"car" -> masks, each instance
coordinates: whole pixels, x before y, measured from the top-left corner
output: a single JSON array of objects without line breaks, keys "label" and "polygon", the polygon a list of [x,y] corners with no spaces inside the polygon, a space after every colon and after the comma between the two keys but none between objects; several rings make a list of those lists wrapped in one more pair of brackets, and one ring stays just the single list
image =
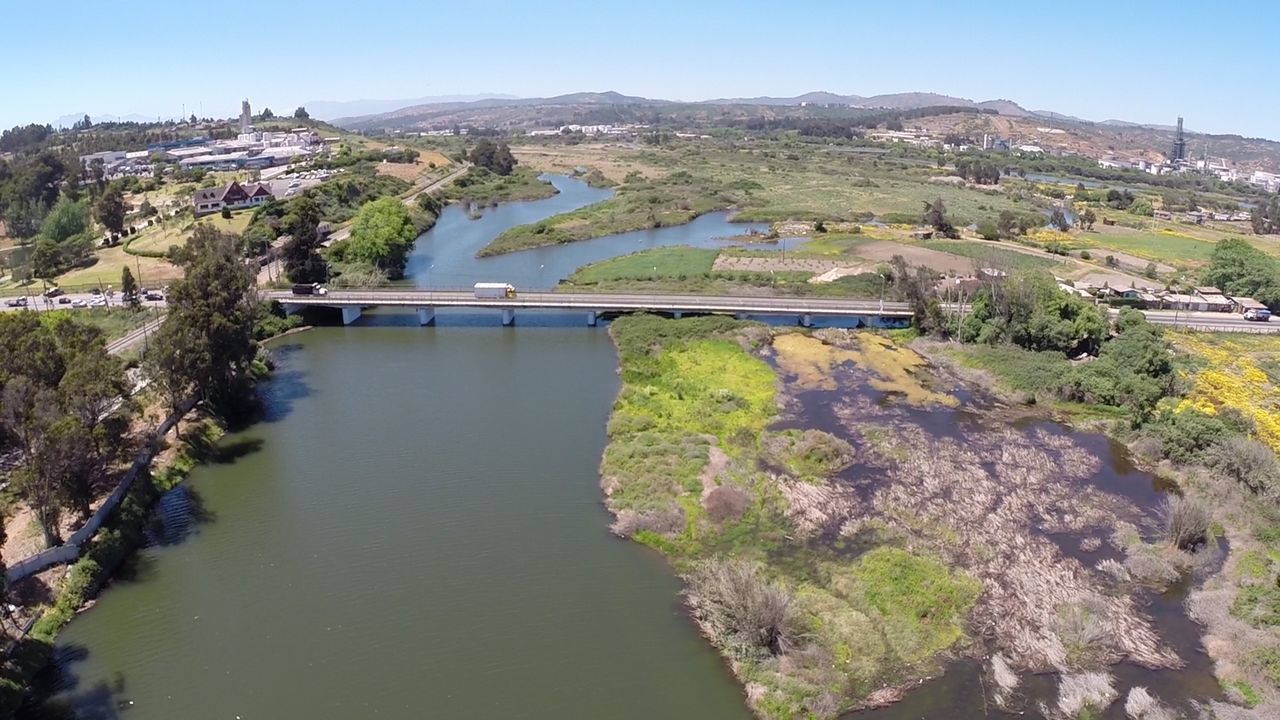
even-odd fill
[{"label": "car", "polygon": [[88,302],[82,298],[77,298],[71,302],[73,308],[84,308],[88,306]]},{"label": "car", "polygon": [[44,292],[45,297],[52,298],[58,297],[66,293],[60,288],[55,286],[48,289]]},{"label": "car", "polygon": [[90,290],[90,294],[96,296],[100,296],[102,293],[101,289],[95,287]]},{"label": "car", "polygon": [[73,300],[69,297],[64,295],[57,299],[58,304],[72,304]]},{"label": "car", "polygon": [[1271,313],[1268,309],[1256,308],[1252,308],[1244,312],[1243,318],[1248,321],[1258,321],[1265,322],[1270,321]]},{"label": "car", "polygon": [[108,303],[105,297],[97,296],[89,302],[89,307],[106,307]]},{"label": "car", "polygon": [[150,301],[164,301],[164,296],[160,292],[156,291],[148,291],[143,294],[143,299]]},{"label": "car", "polygon": [[21,296],[6,301],[6,305],[10,307],[25,307],[28,305],[28,301],[25,296]]}]

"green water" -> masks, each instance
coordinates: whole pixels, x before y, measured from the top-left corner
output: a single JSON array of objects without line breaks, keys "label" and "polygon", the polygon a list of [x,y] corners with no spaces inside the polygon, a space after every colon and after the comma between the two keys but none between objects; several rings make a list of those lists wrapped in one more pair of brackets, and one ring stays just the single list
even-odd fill
[{"label": "green water", "polygon": [[118,581],[59,638],[59,692],[47,707],[69,717],[178,718],[748,718],[740,691],[722,662],[679,609],[677,582],[660,556],[609,535],[596,475],[607,415],[617,388],[615,356],[605,330],[574,327],[432,327],[325,328],[289,338],[276,377],[262,388],[269,419],[228,440],[247,452],[233,463],[199,468],[188,485],[202,518],[188,538],[141,552],[135,578]]}]

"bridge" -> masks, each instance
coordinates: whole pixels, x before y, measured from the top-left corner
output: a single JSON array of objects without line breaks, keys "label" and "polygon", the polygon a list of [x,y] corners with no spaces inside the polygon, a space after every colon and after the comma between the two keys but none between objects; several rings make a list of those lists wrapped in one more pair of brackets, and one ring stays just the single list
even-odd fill
[{"label": "bridge", "polygon": [[514,324],[516,310],[558,310],[583,312],[588,325],[595,325],[600,316],[642,312],[666,313],[678,317],[684,314],[719,314],[794,317],[801,326],[811,326],[815,316],[845,318],[867,326],[910,322],[913,314],[907,303],[805,297],[669,295],[593,293],[521,292],[511,298],[477,298],[473,290],[360,289],[356,290],[331,290],[325,295],[296,295],[288,291],[266,291],[261,294],[266,299],[279,301],[290,314],[308,307],[336,308],[341,311],[344,324],[355,322],[366,307],[401,307],[415,309],[421,325],[433,324],[436,308],[463,308],[500,310],[504,326]]}]

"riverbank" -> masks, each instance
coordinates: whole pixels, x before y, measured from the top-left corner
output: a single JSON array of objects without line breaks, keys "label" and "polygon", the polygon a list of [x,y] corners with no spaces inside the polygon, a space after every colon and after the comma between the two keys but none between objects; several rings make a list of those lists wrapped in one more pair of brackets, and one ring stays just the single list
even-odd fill
[{"label": "riverbank", "polygon": [[827,717],[896,700],[919,680],[938,674],[951,657],[991,658],[1015,687],[1022,672],[1056,672],[1063,678],[1058,698],[1009,688],[998,704],[1011,710],[1061,702],[1076,679],[1122,661],[1144,669],[1144,684],[1161,697],[1177,695],[1188,639],[1143,609],[1157,584],[1127,575],[1119,580],[1102,560],[1124,553],[1149,559],[1167,556],[1152,537],[1159,492],[1131,490],[1097,446],[992,400],[884,336],[843,331],[795,332],[712,318],[673,321],[636,316],[616,321],[610,331],[619,349],[623,386],[609,422],[609,443],[600,466],[606,503],[615,516],[614,531],[661,551],[687,580],[686,597],[698,623],[743,683],[749,705],[762,718]]},{"label": "riverbank", "polygon": [[550,182],[542,179],[539,172],[526,168],[517,168],[508,176],[497,175],[483,168],[474,167],[442,191],[441,198],[448,202],[458,202],[470,208],[483,208],[505,202],[538,200],[551,197],[559,192]]}]

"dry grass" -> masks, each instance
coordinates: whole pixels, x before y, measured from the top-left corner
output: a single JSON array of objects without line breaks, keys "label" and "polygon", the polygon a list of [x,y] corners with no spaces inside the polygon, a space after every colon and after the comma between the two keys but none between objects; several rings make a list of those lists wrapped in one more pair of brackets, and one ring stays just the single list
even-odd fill
[{"label": "dry grass", "polygon": [[1176,714],[1147,691],[1144,687],[1135,686],[1130,691],[1126,699],[1124,707],[1126,715],[1132,720],[1176,720]]},{"label": "dry grass", "polygon": [[710,639],[733,657],[742,659],[781,655],[797,644],[801,631],[793,596],[790,591],[764,577],[756,565],[742,560],[716,560],[703,561],[685,578],[688,584],[686,596],[697,620]]},{"label": "dry grass", "polygon": [[998,707],[1007,708],[1020,683],[1020,679],[1007,660],[1002,654],[996,653],[991,657],[989,674],[994,686],[993,695],[994,701]]},{"label": "dry grass", "polygon": [[1197,500],[1183,497],[1171,497],[1164,500],[1161,506],[1161,512],[1165,525],[1166,538],[1172,546],[1181,550],[1189,550],[1207,541],[1212,519],[1206,507]]},{"label": "dry grass", "polygon": [[1057,703],[1055,707],[1041,706],[1046,716],[1068,719],[1078,718],[1087,710],[1099,713],[1107,708],[1118,697],[1111,676],[1101,673],[1084,673],[1075,675],[1063,675],[1060,680]]},{"label": "dry grass", "polygon": [[571,173],[578,167],[597,169],[607,178],[616,183],[624,182],[628,174],[635,172],[651,179],[665,176],[669,171],[646,161],[641,152],[627,150],[614,145],[594,144],[544,146],[534,145],[513,147],[512,152],[521,164],[544,172]]}]

